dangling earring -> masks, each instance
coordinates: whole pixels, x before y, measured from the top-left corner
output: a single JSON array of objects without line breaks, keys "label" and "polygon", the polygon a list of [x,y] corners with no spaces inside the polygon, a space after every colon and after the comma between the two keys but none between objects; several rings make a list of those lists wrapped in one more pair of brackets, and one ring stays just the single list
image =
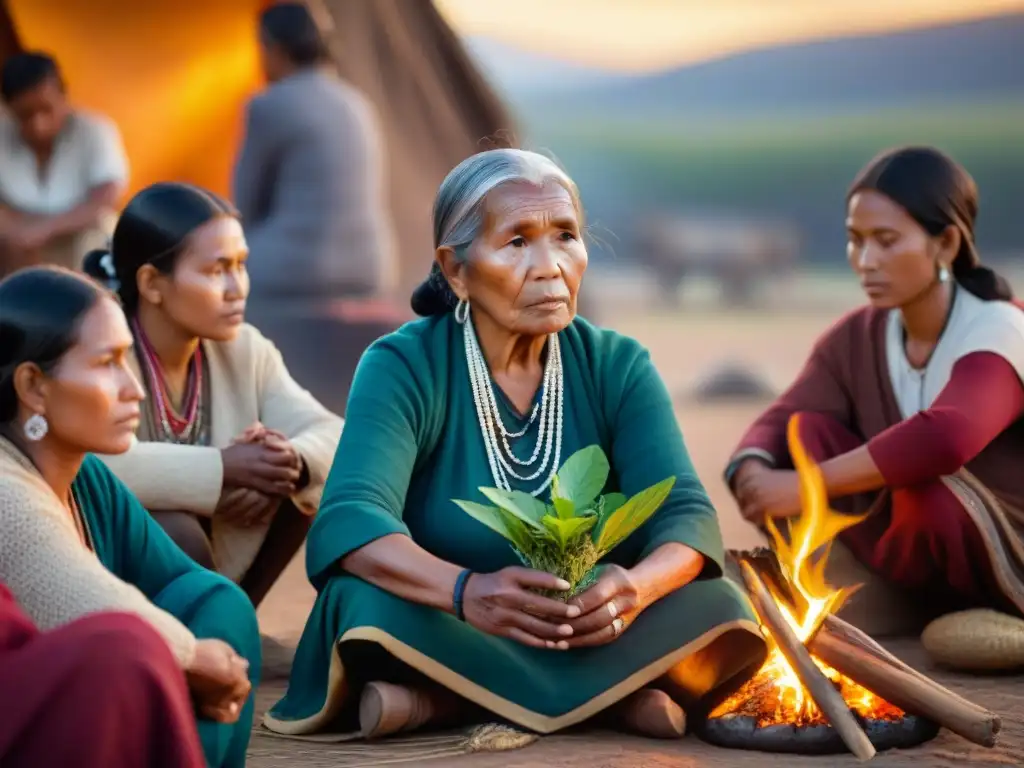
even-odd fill
[{"label": "dangling earring", "polygon": [[940,283],[945,283],[949,281],[950,277],[950,273],[947,267],[943,264],[944,265],[940,265],[938,273],[938,279]]},{"label": "dangling earring", "polygon": [[457,304],[454,311],[454,318],[457,323],[461,325],[464,325],[469,316],[469,301],[465,299],[460,299]]},{"label": "dangling earring", "polygon": [[43,438],[48,432],[48,423],[45,417],[40,414],[34,414],[28,418],[23,426],[23,430],[26,438],[33,442],[37,442]]}]

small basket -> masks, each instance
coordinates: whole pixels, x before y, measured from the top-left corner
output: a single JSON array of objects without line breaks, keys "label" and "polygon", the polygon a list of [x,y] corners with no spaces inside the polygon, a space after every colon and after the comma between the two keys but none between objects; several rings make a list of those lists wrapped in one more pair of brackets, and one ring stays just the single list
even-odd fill
[{"label": "small basket", "polygon": [[1024,619],[989,609],[974,609],[948,614],[932,621],[925,629],[921,637],[923,647],[936,664],[956,670],[970,672],[1006,672],[1024,669]]}]

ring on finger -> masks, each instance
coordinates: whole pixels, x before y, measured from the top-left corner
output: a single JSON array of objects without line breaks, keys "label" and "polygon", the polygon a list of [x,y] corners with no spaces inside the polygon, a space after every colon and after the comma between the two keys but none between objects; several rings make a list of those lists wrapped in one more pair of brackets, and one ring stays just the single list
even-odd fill
[{"label": "ring on finger", "polygon": [[621,617],[617,617],[612,623],[613,634],[617,636],[623,631],[625,623]]}]

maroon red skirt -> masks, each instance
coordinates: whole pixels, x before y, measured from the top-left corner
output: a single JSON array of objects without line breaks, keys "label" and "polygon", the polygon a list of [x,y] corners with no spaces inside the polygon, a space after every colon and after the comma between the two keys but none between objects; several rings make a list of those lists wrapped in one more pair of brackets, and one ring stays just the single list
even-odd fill
[{"label": "maroon red skirt", "polygon": [[9,591],[0,584],[0,764],[7,768],[75,765],[80,768],[202,768],[206,765],[184,676],[163,639],[140,618],[125,614],[95,614],[49,632],[40,632],[16,604]]}]

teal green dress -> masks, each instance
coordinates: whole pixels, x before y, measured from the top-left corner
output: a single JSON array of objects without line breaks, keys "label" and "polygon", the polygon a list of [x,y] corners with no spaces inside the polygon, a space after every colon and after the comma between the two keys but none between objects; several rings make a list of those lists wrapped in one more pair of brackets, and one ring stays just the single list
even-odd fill
[{"label": "teal green dress", "polygon": [[[359,687],[372,680],[410,681],[423,674],[506,720],[544,734],[582,721],[654,680],[667,681],[686,705],[760,665],[766,650],[746,596],[722,576],[723,545],[716,515],[690,461],[667,392],[646,351],[637,342],[577,319],[560,334],[564,373],[563,457],[598,443],[609,457],[612,469],[607,490],[631,495],[673,475],[678,479],[667,501],[651,519],[608,556],[628,568],[665,543],[680,542],[703,553],[707,561],[699,579],[650,606],[618,639],[601,647],[564,651],[533,648],[483,633],[450,614],[404,600],[340,570],[338,559],[383,536],[403,533],[440,558],[481,573],[522,564],[504,539],[463,512],[451,499],[486,501],[477,488],[494,485],[473,401],[464,349],[463,329],[449,315],[415,321],[376,342],[362,357],[352,386],[344,431],[307,545],[307,571],[319,595],[300,641],[286,695],[268,714],[264,723],[274,731],[295,735],[325,730],[356,731]],[[496,389],[506,426],[516,432],[526,424]],[[518,455],[529,456],[536,430],[515,444]]]},{"label": "teal green dress", "polygon": [[255,691],[261,666],[259,631],[254,608],[244,593],[231,581],[196,564],[180,550],[127,489],[98,458],[90,456],[85,461],[73,485],[73,491],[86,524],[93,548],[100,561],[110,572],[141,590],[151,602],[175,616],[199,638],[217,638],[226,642],[250,662],[249,671],[254,690],[235,725],[226,725],[199,718],[198,728],[208,765],[212,768],[244,768],[253,719]]}]

